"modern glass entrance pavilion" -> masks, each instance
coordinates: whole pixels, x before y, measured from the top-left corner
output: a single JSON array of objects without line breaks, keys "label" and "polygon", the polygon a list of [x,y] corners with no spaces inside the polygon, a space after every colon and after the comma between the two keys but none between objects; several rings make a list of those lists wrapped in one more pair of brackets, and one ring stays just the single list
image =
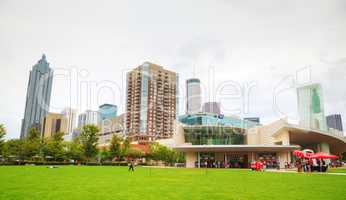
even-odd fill
[{"label": "modern glass entrance pavilion", "polygon": [[248,128],[254,127],[259,124],[249,121],[245,121],[240,119],[229,117],[219,116],[214,114],[202,113],[191,115],[186,115],[180,116],[179,120],[184,126],[184,130],[185,142],[194,145],[225,145],[240,144],[244,144],[245,140],[244,134],[244,130]]},{"label": "modern glass entrance pavilion", "polygon": [[[187,160],[186,167],[193,167],[234,168],[246,168],[249,166],[249,162],[260,159],[267,161],[273,165],[277,165],[282,162],[284,157],[291,157],[290,152],[301,147],[295,145],[257,144],[249,145],[247,135],[247,130],[261,125],[254,122],[243,120],[233,117],[227,117],[206,113],[200,113],[192,115],[186,115],[180,116],[179,120],[182,126],[184,144],[174,147],[178,151],[185,152]],[[288,158],[284,159],[285,160],[289,160]]]}]

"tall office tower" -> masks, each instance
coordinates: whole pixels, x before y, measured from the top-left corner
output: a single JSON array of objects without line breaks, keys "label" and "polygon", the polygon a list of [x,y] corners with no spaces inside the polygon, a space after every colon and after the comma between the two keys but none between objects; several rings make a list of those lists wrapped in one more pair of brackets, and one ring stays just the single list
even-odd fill
[{"label": "tall office tower", "polygon": [[65,118],[66,116],[67,122],[67,132],[68,134],[72,134],[74,129],[76,128],[76,123],[77,113],[76,109],[68,108],[66,108],[60,113],[63,114]]},{"label": "tall office tower", "polygon": [[332,114],[334,115],[330,115],[326,117],[327,123],[328,128],[337,129],[335,130],[343,131],[343,129],[342,118],[340,114]]},{"label": "tall office tower", "polygon": [[186,113],[189,114],[193,114],[197,113],[201,111],[201,93],[200,80],[196,78],[191,78],[186,81]]},{"label": "tall office tower", "polygon": [[117,106],[112,104],[104,104],[100,106],[99,107],[99,111],[98,111],[100,116],[100,120],[102,121],[106,119],[111,119],[116,117],[117,115]]},{"label": "tall office tower", "polygon": [[216,102],[207,102],[205,103],[204,104],[202,110],[205,113],[210,113],[218,115],[221,114],[220,103]]},{"label": "tall office tower", "polygon": [[127,96],[126,119],[126,132],[131,139],[140,143],[144,143],[154,141],[155,139],[168,138],[172,136],[174,132],[174,123],[177,116],[178,94],[178,77],[177,73],[165,69],[161,66],[147,62],[144,63],[127,74]]},{"label": "tall office tower", "polygon": [[313,84],[298,88],[297,87],[298,106],[298,110],[300,121],[299,120],[299,125],[305,127],[313,129],[323,130],[325,131],[327,130],[327,126],[325,117],[324,112],[324,105],[321,86],[318,84]]},{"label": "tall office tower", "polygon": [[24,116],[23,121],[22,119],[21,133],[20,137],[23,138],[27,136],[28,130],[32,127],[41,127],[42,120],[46,115],[49,110],[50,102],[51,92],[53,77],[53,70],[49,66],[49,64],[46,59],[46,56],[43,54],[41,59],[33,66],[31,72],[30,70],[30,75],[27,89],[26,102]]},{"label": "tall office tower", "polygon": [[78,127],[79,129],[83,127],[85,125],[94,125],[98,126],[99,124],[99,113],[97,111],[87,110],[85,112],[80,114],[78,118]]},{"label": "tall office tower", "polygon": [[48,113],[44,118],[44,119],[42,123],[42,137],[45,138],[50,138],[56,133],[61,132],[65,134],[67,133],[68,126],[68,120],[63,114],[55,113]]}]

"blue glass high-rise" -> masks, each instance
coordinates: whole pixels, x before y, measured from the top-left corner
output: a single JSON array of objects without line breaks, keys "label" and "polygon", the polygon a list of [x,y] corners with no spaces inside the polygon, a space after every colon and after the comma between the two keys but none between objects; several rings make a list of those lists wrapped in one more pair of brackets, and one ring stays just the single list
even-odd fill
[{"label": "blue glass high-rise", "polygon": [[98,110],[100,118],[101,121],[107,119],[111,119],[117,116],[117,111],[118,109],[116,105],[110,104],[104,104],[100,106],[99,105],[99,110]]},{"label": "blue glass high-rise", "polygon": [[23,138],[27,136],[28,130],[32,127],[40,128],[43,119],[47,114],[49,110],[53,77],[53,70],[49,66],[49,64],[46,59],[46,56],[43,54],[41,59],[33,66],[31,72],[30,70],[30,75],[27,90],[26,101],[25,108],[24,117],[22,121],[21,133],[20,137]]}]

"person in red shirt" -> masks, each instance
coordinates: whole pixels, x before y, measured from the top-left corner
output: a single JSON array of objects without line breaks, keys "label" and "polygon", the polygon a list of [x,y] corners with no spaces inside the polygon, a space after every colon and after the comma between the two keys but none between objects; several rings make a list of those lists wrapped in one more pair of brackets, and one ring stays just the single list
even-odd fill
[{"label": "person in red shirt", "polygon": [[258,161],[256,163],[256,171],[260,171],[262,168],[262,163]]}]

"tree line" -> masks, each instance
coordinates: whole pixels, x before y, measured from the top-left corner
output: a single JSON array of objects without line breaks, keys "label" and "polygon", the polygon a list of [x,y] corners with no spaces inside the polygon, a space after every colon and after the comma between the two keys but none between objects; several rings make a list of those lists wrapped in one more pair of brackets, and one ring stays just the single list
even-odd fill
[{"label": "tree line", "polygon": [[56,133],[50,138],[42,138],[40,132],[35,128],[30,129],[26,138],[22,139],[13,139],[5,141],[4,139],[6,132],[4,125],[0,124],[0,160],[7,161],[15,161],[19,162],[23,161],[66,162],[108,162],[125,161],[129,159],[134,159],[143,158],[147,160],[161,161],[168,165],[184,162],[184,157],[182,153],[179,153],[174,150],[156,143],[150,145],[149,152],[145,152],[140,149],[131,147],[129,139],[124,139],[116,135],[113,135],[109,146],[100,149],[97,147],[99,128],[94,125],[86,125],[82,127],[80,136],[75,138],[70,142],[63,139],[64,133],[60,132]]}]

